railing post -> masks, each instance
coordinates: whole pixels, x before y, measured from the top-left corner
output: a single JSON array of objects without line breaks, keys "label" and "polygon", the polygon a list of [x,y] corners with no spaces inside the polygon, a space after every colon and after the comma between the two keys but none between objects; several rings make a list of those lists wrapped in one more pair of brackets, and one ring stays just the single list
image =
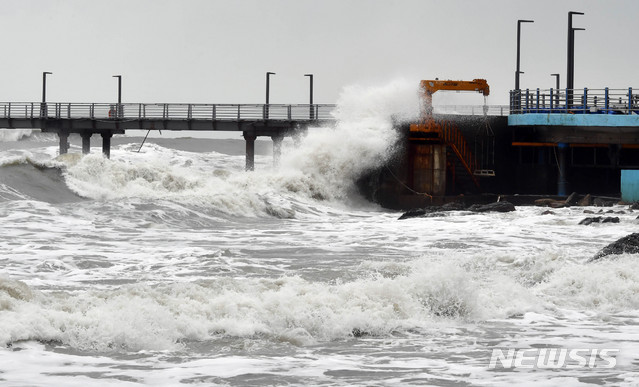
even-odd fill
[{"label": "railing post", "polygon": [[291,120],[292,116],[292,107],[293,106],[289,105],[287,107],[287,116],[289,121]]},{"label": "railing post", "polygon": [[187,119],[190,120],[192,119],[192,105],[190,104],[188,105],[187,114]]},{"label": "railing post", "polygon": [[139,121],[142,117],[142,104],[138,104],[138,119]]},{"label": "railing post", "polygon": [[11,117],[11,103],[8,103],[8,111],[6,115],[6,117],[10,119]]},{"label": "railing post", "polygon": [[536,113],[539,113],[540,105],[540,90],[538,87],[536,90]]},{"label": "railing post", "polygon": [[241,119],[241,108],[240,110],[241,105],[238,104],[237,107],[237,120],[240,121]]},{"label": "railing post", "polygon": [[67,107],[67,118],[69,118],[70,120],[71,116],[71,104],[69,103]]},{"label": "railing post", "polygon": [[632,96],[632,87],[629,87],[628,94],[628,114],[632,114],[631,113],[633,109]]},{"label": "railing post", "polygon": [[[566,88],[566,95],[565,108],[567,113],[568,113],[570,108],[569,103],[569,99],[568,88]],[[570,99],[572,96],[573,95],[570,95]]]},{"label": "railing post", "polygon": [[216,106],[215,103],[212,107],[212,120],[216,121]]},{"label": "railing post", "polygon": [[609,112],[609,89],[607,86],[604,90],[604,96],[605,100],[604,103],[604,108],[607,115]]},{"label": "railing post", "polygon": [[525,100],[526,104],[525,103],[526,109],[527,112],[529,108],[529,100],[530,96],[529,89],[526,89],[526,96]]},{"label": "railing post", "polygon": [[553,88],[551,88],[550,91],[550,111],[552,114],[553,106]]}]

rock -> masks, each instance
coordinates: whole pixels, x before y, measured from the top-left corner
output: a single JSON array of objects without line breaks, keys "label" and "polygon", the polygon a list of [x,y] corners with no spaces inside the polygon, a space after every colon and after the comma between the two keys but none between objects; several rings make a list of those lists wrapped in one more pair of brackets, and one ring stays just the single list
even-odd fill
[{"label": "rock", "polygon": [[555,215],[555,212],[554,212],[550,210],[547,210],[543,212],[542,211],[541,215]]},{"label": "rock", "polygon": [[541,198],[543,199],[538,199],[534,201],[534,203],[536,206],[540,206],[545,207],[550,206],[550,204],[556,202],[556,200],[549,198]]},{"label": "rock", "polygon": [[577,204],[578,201],[577,194],[578,193],[574,192],[570,194],[564,202],[567,206],[571,206]]},{"label": "rock", "polygon": [[469,207],[468,210],[474,212],[508,212],[515,211],[515,206],[511,203],[507,201],[499,201],[501,202],[496,202],[483,205],[476,204]]},{"label": "rock", "polygon": [[595,198],[593,202],[594,205],[598,207],[609,207],[613,206],[614,202],[605,200],[600,198]]},{"label": "rock", "polygon": [[548,206],[552,208],[563,208],[568,206],[565,202],[561,201],[554,201],[550,203],[549,204]]},{"label": "rock", "polygon": [[580,206],[591,206],[593,200],[591,195],[589,194],[586,195],[586,196],[577,202],[577,205]]},{"label": "rock", "polygon": [[587,262],[595,261],[609,255],[617,255],[626,253],[629,254],[635,254],[639,253],[639,233],[634,233],[619,239],[605,247],[601,250]]},{"label": "rock", "polygon": [[459,211],[464,209],[464,204],[459,202],[449,202],[451,203],[447,203],[441,206],[441,211]]},{"label": "rock", "polygon": [[586,214],[594,214],[595,212],[591,210],[584,210],[583,213]]},{"label": "rock", "polygon": [[424,216],[427,212],[424,208],[415,208],[405,212],[403,215],[402,214],[398,220],[408,219],[409,218],[420,217]]},{"label": "rock", "polygon": [[631,210],[639,210],[639,202],[634,202],[630,207]]},{"label": "rock", "polygon": [[617,217],[604,217],[598,216],[600,217],[590,217],[586,218],[579,222],[579,225],[589,225],[593,223],[619,223],[620,219]]}]

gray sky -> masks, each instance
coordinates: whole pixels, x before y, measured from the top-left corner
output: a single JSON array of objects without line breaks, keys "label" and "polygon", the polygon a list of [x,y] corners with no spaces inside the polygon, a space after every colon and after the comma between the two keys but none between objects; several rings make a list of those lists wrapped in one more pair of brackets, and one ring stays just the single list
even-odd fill
[{"label": "gray sky", "polygon": [[506,104],[514,82],[517,19],[533,19],[535,23],[522,25],[521,88],[554,87],[554,78],[549,74],[559,72],[565,88],[567,11],[581,11],[586,15],[574,17],[574,26],[587,28],[576,32],[575,87],[616,88],[639,87],[639,52],[635,40],[639,15],[639,1],[635,0],[491,0],[397,0],[393,1],[361,0],[107,0],[1,0],[0,26],[4,31],[0,92],[2,101],[40,101],[42,72],[51,71],[47,84],[47,100],[59,102],[110,102],[117,98],[117,82],[113,74],[123,74],[123,102],[263,103],[265,98],[265,71],[277,72],[271,79],[271,103],[308,103],[308,73],[315,74],[315,103],[335,103],[343,86],[383,84],[399,77],[417,83],[422,79],[487,79],[491,87],[490,104]]}]

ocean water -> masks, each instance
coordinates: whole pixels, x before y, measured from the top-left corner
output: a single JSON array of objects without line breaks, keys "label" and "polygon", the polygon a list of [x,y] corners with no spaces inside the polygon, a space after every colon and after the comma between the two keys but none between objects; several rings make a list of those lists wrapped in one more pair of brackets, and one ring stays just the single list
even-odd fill
[{"label": "ocean water", "polygon": [[[71,154],[58,156],[57,137],[30,131],[0,133],[0,386],[87,386],[266,385],[381,386],[639,385],[639,268],[637,255],[624,255],[591,263],[585,262],[606,244],[637,230],[639,213],[621,205],[604,209],[618,212],[619,224],[577,225],[593,208],[576,207],[553,210],[555,215],[543,215],[544,208],[520,207],[514,212],[477,214],[457,210],[437,217],[397,220],[401,213],[385,210],[360,198],[354,186],[355,179],[392,156],[396,139],[390,116],[415,116],[416,90],[403,81],[384,86],[346,88],[335,113],[340,122],[333,128],[312,128],[306,137],[285,143],[280,167],[275,170],[265,142],[254,172],[244,172],[243,141],[172,138],[153,139],[140,148],[141,137],[115,137],[110,161],[102,157],[97,139],[90,155],[81,156],[79,139],[72,139]],[[492,349],[578,348],[618,350],[615,367],[489,368]]]}]

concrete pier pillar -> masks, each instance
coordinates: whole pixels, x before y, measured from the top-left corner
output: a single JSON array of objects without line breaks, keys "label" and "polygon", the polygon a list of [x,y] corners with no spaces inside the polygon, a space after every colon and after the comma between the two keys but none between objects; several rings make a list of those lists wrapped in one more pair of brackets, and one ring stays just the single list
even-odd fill
[{"label": "concrete pier pillar", "polygon": [[69,138],[69,133],[64,131],[60,131],[58,132],[59,140],[59,151],[60,155],[68,153],[69,147],[68,136]]},{"label": "concrete pier pillar", "polygon": [[103,141],[102,147],[102,151],[106,158],[110,158],[110,148],[112,133],[108,132],[109,133],[103,133],[101,134]]},{"label": "concrete pier pillar", "polygon": [[81,134],[82,142],[82,153],[85,154],[89,154],[90,152],[90,141],[92,134],[93,133],[87,132]]},{"label": "concrete pier pillar", "polygon": [[567,159],[568,143],[558,143],[558,158],[559,168],[558,187],[558,191],[557,195],[562,196],[567,196],[568,192],[569,184],[567,178]]},{"label": "concrete pier pillar", "polygon": [[284,136],[280,135],[276,135],[271,137],[271,138],[273,142],[273,164],[275,168],[279,167],[281,156],[281,149]]},{"label": "concrete pier pillar", "polygon": [[255,144],[255,140],[257,136],[253,133],[248,132],[244,132],[243,134],[246,144],[246,165],[245,169],[248,171],[253,171],[254,169]]}]

